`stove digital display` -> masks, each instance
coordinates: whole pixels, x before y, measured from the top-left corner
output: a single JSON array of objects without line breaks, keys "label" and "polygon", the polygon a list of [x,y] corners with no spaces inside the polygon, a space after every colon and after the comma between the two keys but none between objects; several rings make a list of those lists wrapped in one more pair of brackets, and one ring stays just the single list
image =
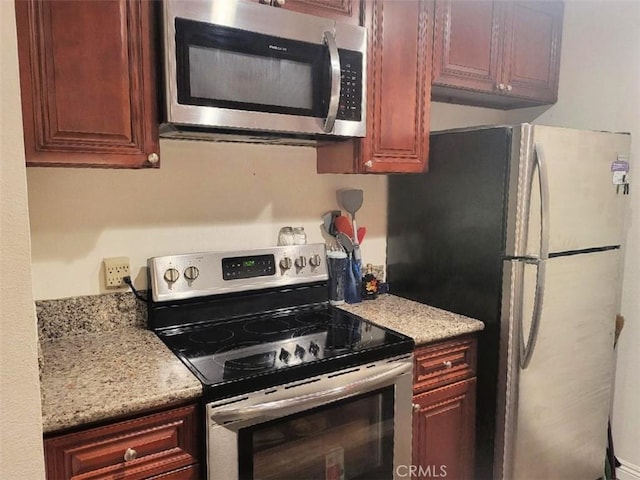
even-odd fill
[{"label": "stove digital display", "polygon": [[234,280],[274,275],[276,272],[275,258],[273,254],[265,255],[222,258],[222,268],[223,280],[227,281]]}]

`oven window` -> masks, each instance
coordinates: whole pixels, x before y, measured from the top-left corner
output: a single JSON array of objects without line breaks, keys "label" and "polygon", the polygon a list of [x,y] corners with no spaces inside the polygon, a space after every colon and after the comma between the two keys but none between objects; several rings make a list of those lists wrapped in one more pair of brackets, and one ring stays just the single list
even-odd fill
[{"label": "oven window", "polygon": [[280,479],[315,480],[389,479],[393,477],[393,439],[394,429],[393,414],[394,388],[389,387],[294,415],[241,429],[238,436],[239,448],[239,475],[241,479],[266,480]]}]

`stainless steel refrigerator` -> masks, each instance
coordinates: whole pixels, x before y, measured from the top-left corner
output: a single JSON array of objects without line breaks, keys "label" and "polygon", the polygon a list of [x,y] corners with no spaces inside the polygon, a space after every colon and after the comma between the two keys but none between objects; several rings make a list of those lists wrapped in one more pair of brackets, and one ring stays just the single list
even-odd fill
[{"label": "stainless steel refrigerator", "polygon": [[594,480],[602,476],[607,444],[607,424],[612,387],[614,330],[620,295],[624,210],[628,192],[627,173],[630,135],[527,125],[491,127],[435,133],[430,138],[429,173],[388,177],[388,216],[387,275],[391,293],[480,319],[487,325],[479,339],[475,479],[540,480]]}]

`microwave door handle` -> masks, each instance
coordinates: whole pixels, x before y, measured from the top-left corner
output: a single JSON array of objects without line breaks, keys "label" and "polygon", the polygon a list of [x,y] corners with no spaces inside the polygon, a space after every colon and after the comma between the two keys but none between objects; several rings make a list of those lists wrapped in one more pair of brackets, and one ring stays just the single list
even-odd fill
[{"label": "microwave door handle", "polygon": [[273,418],[282,417],[303,410],[308,409],[353,395],[366,392],[383,385],[394,378],[411,372],[413,365],[404,363],[401,365],[393,366],[381,372],[351,383],[323,391],[280,400],[271,401],[249,406],[224,408],[212,412],[211,419],[216,423],[221,424],[260,417]]},{"label": "microwave door handle", "polygon": [[324,132],[329,133],[333,130],[338,110],[340,91],[340,76],[341,72],[340,60],[337,45],[333,33],[325,30],[324,35],[324,41],[329,50],[330,64],[331,88],[329,105],[327,115],[323,127]]}]

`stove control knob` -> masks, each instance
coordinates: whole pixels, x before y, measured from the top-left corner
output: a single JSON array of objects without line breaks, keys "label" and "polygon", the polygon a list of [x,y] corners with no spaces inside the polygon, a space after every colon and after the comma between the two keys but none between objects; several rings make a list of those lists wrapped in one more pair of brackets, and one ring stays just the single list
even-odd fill
[{"label": "stove control knob", "polygon": [[316,357],[318,357],[319,352],[320,348],[319,347],[316,343],[312,341],[308,349],[311,354]]},{"label": "stove control knob", "polygon": [[314,268],[318,267],[321,263],[321,259],[320,255],[316,254],[314,255],[312,255],[309,260],[310,265]]},{"label": "stove control knob", "polygon": [[164,278],[167,283],[172,284],[178,280],[180,275],[179,271],[174,268],[170,268],[166,270],[164,274]]},{"label": "stove control knob", "polygon": [[194,266],[190,266],[186,268],[184,272],[184,276],[187,280],[192,281],[199,277],[199,269]]},{"label": "stove control knob", "polygon": [[302,360],[304,357],[306,353],[305,349],[299,345],[296,345],[296,347],[294,353],[295,356]]},{"label": "stove control knob", "polygon": [[292,266],[292,262],[291,258],[287,257],[283,257],[280,261],[279,263],[281,268],[284,270],[289,270]]},{"label": "stove control knob", "polygon": [[288,363],[291,355],[288,351],[283,348],[281,348],[279,358],[284,364]]},{"label": "stove control knob", "polygon": [[295,264],[298,269],[301,269],[305,267],[307,263],[306,257],[302,256],[296,257]]}]

